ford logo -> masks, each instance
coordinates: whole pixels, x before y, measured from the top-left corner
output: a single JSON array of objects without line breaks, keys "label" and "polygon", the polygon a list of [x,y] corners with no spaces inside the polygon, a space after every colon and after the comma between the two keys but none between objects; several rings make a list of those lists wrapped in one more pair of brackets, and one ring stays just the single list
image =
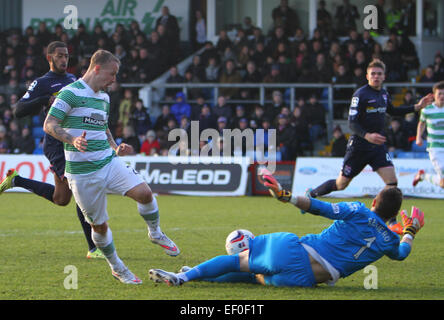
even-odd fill
[{"label": "ford logo", "polygon": [[301,174],[310,175],[315,174],[317,171],[317,169],[312,167],[302,167],[304,168],[300,168],[299,171]]}]

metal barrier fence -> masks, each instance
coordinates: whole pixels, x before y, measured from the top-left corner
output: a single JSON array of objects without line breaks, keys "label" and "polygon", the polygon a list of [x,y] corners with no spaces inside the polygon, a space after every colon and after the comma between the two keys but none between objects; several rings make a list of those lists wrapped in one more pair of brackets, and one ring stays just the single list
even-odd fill
[{"label": "metal barrier fence", "polygon": [[[357,89],[357,84],[307,83],[302,84],[300,83],[281,83],[277,84],[261,83],[238,83],[234,84],[214,83],[179,83],[175,84],[167,83],[151,83],[149,84],[122,84],[121,86],[125,88],[140,88],[138,96],[142,99],[149,110],[166,102],[163,99],[165,90],[169,88],[181,89],[186,95],[189,89],[206,89],[211,91],[212,104],[216,105],[220,89],[225,88],[238,88],[259,89],[258,99],[246,100],[228,100],[229,103],[259,104],[264,105],[270,101],[267,97],[266,91],[279,89],[285,91],[290,109],[293,110],[296,105],[297,96],[296,90],[317,90],[321,92],[320,103],[326,105],[327,113],[327,134],[329,141],[331,138],[334,120],[333,116],[334,106],[341,103],[349,103],[351,99],[345,100],[334,99],[334,93],[336,89]],[[405,83],[384,83],[384,88],[390,90],[391,88],[397,90],[405,88],[411,89],[415,95],[417,88],[431,88],[434,83],[403,82]]]}]

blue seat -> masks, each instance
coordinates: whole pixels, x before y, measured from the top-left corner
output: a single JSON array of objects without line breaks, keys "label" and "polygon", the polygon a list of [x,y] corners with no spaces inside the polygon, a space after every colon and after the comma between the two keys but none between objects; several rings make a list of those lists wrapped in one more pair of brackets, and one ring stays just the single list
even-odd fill
[{"label": "blue seat", "polygon": [[415,152],[415,153],[414,157],[418,159],[428,159],[429,157],[429,156],[428,152]]},{"label": "blue seat", "polygon": [[43,124],[41,119],[39,115],[34,116],[32,117],[32,121],[33,127],[35,127],[42,126]]},{"label": "blue seat", "polygon": [[42,138],[45,134],[45,133],[42,127],[34,127],[32,130],[32,134],[34,138]]},{"label": "blue seat", "polygon": [[415,143],[417,142],[413,142],[411,146],[411,151],[414,152],[426,152],[427,144],[425,141],[422,146],[419,146]]},{"label": "blue seat", "polygon": [[397,158],[400,159],[407,159],[411,158],[411,159],[415,158],[415,153],[413,152],[398,152],[397,154]]}]

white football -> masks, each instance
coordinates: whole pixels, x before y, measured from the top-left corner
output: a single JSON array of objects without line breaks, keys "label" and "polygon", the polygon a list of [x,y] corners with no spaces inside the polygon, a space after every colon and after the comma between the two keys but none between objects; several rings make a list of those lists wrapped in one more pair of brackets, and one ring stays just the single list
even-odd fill
[{"label": "white football", "polygon": [[253,233],[247,230],[243,229],[233,230],[228,236],[227,235],[225,247],[227,252],[229,255],[233,255],[239,253],[248,249],[249,247],[249,240],[254,238],[254,237]]}]

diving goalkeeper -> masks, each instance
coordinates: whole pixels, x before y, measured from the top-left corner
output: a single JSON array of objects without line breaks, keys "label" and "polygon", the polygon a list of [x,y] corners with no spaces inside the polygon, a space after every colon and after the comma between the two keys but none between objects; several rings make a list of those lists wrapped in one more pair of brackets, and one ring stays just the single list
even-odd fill
[{"label": "diving goalkeeper", "polygon": [[401,238],[387,227],[386,222],[398,215],[402,202],[402,191],[396,187],[385,187],[374,199],[370,209],[360,202],[342,202],[334,204],[303,196],[295,196],[283,189],[276,179],[265,169],[261,174],[264,184],[275,198],[282,202],[291,204],[304,211],[330,219],[335,220],[329,227],[319,234],[309,234],[300,238],[292,233],[282,232],[260,235],[250,240],[248,249],[237,254],[218,256],[191,268],[182,268],[178,274],[158,269],[150,269],[150,278],[154,281],[176,286],[192,280],[202,280],[218,282],[250,282],[278,286],[312,287],[319,283],[333,284],[340,278],[344,278],[376,261],[385,255],[394,260],[403,260],[410,254],[414,237],[424,224],[424,214],[413,206],[410,217],[402,210],[403,234]]}]

